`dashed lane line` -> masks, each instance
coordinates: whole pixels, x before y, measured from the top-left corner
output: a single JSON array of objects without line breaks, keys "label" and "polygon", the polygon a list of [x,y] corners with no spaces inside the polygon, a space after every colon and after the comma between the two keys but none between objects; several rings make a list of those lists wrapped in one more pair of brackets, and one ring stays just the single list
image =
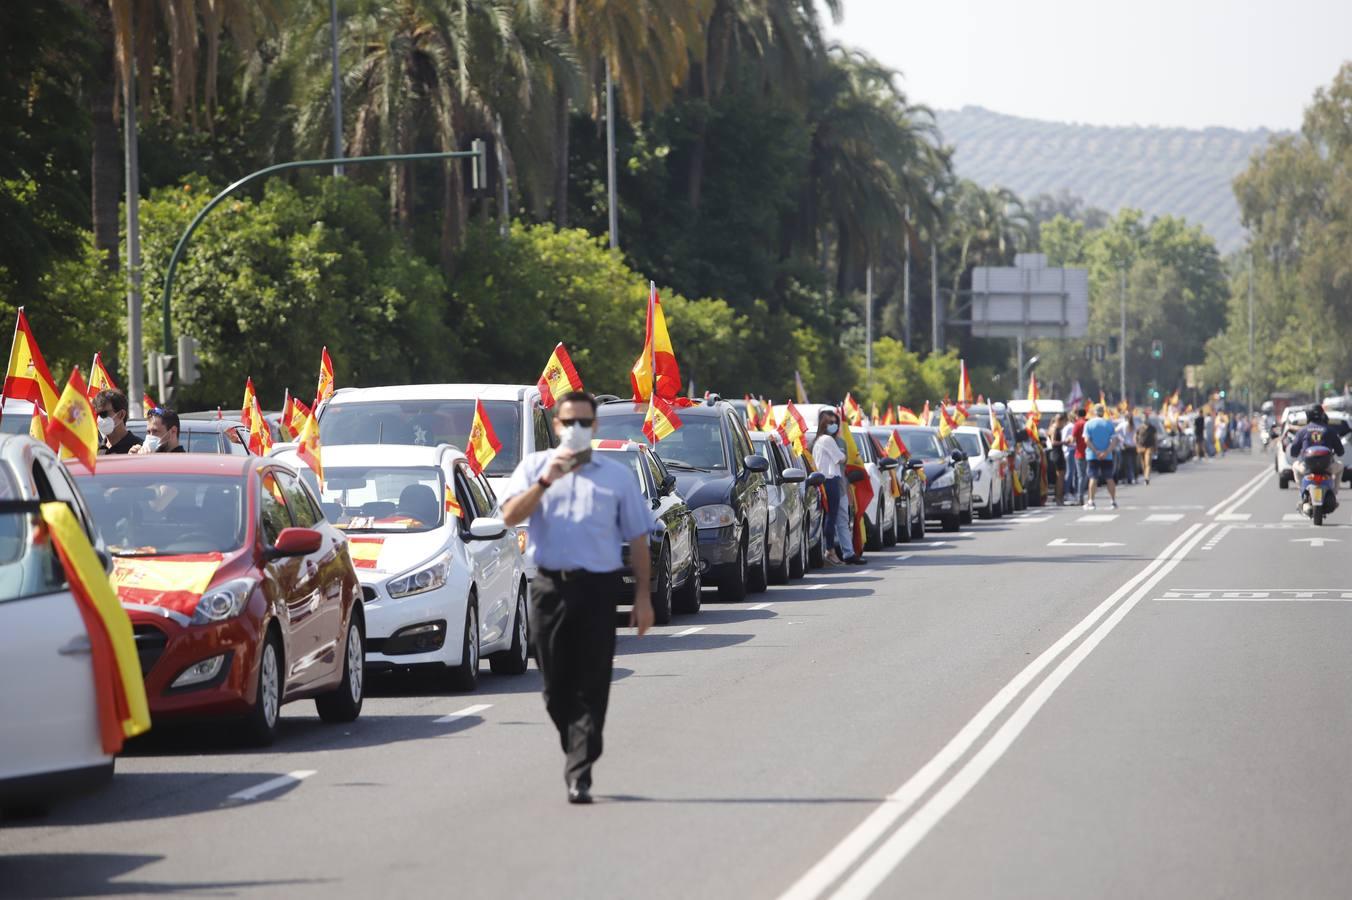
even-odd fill
[{"label": "dashed lane line", "polygon": [[1215,520],[1219,522],[1247,522],[1252,518],[1252,514],[1248,513],[1223,513],[1215,516]]},{"label": "dashed lane line", "polygon": [[1149,523],[1174,523],[1180,521],[1183,517],[1183,513],[1158,513],[1149,515],[1145,518],[1144,522]]},{"label": "dashed lane line", "polygon": [[1090,514],[1079,517],[1076,521],[1078,523],[1106,523],[1111,522],[1119,518],[1119,514],[1112,513],[1110,514]]},{"label": "dashed lane line", "polygon": [[477,714],[490,708],[493,704],[475,704],[441,717],[435,720],[435,724],[444,724],[454,722]]},{"label": "dashed lane line", "polygon": [[705,630],[705,626],[693,626],[675,633],[671,636],[678,637],[692,635],[701,631]]},{"label": "dashed lane line", "polygon": [[315,774],[317,770],[297,770],[284,775],[275,777],[252,787],[238,791],[230,795],[227,800],[233,802],[249,802],[265,795],[299,783]]},{"label": "dashed lane line", "polygon": [[747,608],[751,611],[757,611],[764,610],[770,608],[772,604],[768,602],[753,605]]}]

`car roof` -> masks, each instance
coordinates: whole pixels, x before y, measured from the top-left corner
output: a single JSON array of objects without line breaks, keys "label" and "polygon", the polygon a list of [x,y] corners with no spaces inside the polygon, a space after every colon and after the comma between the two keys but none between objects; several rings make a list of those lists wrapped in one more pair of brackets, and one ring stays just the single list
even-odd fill
[{"label": "car roof", "polygon": [[[245,474],[249,469],[265,463],[267,458],[248,455],[197,453],[155,453],[149,454],[102,455],[98,458],[96,474],[126,474],[134,472],[149,472],[168,475],[179,474],[210,476],[240,476]],[[71,467],[71,472],[78,477],[87,476],[87,472],[80,466]]]},{"label": "car roof", "polygon": [[960,432],[994,434],[990,429],[983,426],[965,425],[963,425],[954,430]]},{"label": "car roof", "polygon": [[593,450],[604,451],[641,451],[648,448],[643,444],[633,441],[614,439],[601,439],[592,441]]},{"label": "car roof", "polygon": [[[369,444],[342,444],[322,448],[322,459],[325,467],[341,467],[377,465],[393,468],[439,466],[444,455],[449,455],[453,461],[465,455],[458,449],[449,444],[427,445]],[[281,452],[294,451],[295,444],[287,445]]]},{"label": "car roof", "polygon": [[469,400],[473,399],[519,401],[525,399],[529,393],[538,391],[537,385],[524,385],[473,383],[440,383],[434,384],[399,385],[359,388],[344,388],[337,391],[327,403],[336,404],[352,402],[414,400]]}]

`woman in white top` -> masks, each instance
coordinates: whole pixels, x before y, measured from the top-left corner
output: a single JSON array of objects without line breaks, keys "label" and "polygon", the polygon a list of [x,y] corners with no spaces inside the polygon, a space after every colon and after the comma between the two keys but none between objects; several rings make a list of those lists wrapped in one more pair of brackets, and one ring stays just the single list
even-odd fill
[{"label": "woman in white top", "polygon": [[1136,426],[1134,417],[1129,411],[1120,418],[1115,430],[1122,449],[1122,482],[1128,484],[1134,484],[1136,480],[1137,457],[1136,442]]},{"label": "woman in white top", "polygon": [[825,556],[829,566],[855,562],[849,519],[845,465],[846,457],[836,438],[840,428],[839,418],[833,410],[823,409],[819,415],[816,435],[812,448],[814,466],[824,475],[828,506],[823,519],[823,532],[827,549]]}]

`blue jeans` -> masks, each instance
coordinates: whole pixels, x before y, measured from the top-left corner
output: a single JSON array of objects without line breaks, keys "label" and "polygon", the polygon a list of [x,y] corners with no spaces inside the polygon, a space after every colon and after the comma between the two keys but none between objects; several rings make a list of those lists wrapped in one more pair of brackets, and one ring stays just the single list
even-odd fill
[{"label": "blue jeans", "polygon": [[837,554],[843,559],[850,559],[855,555],[854,550],[851,520],[848,495],[849,485],[844,477],[831,480],[828,484],[836,483],[838,501],[835,505],[833,518],[835,534],[834,541]]},{"label": "blue jeans", "polygon": [[1083,503],[1087,494],[1088,480],[1088,460],[1085,458],[1074,458],[1076,477],[1076,494],[1078,502]]},{"label": "blue jeans", "polygon": [[837,544],[835,521],[837,512],[840,506],[841,496],[841,479],[833,478],[825,480],[824,485],[826,493],[826,507],[823,512],[822,532],[825,548],[828,552],[836,550]]}]

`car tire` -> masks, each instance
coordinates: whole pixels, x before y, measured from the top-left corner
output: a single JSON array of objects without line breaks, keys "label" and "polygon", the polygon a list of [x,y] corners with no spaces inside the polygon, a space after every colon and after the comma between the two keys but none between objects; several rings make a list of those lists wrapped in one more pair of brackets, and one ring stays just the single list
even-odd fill
[{"label": "car tire", "polygon": [[959,514],[961,524],[968,525],[972,524],[975,518],[974,501],[970,495],[967,506]]},{"label": "car tire", "polygon": [[909,501],[907,501],[903,508],[897,510],[896,536],[898,543],[908,543],[912,541],[913,537],[912,523],[911,522],[912,516]]},{"label": "car tire", "polygon": [[923,540],[926,534],[926,523],[925,518],[924,503],[922,498],[920,509],[916,517],[916,521],[911,527],[911,536],[913,540]]},{"label": "car tire", "polygon": [[880,505],[877,512],[878,524],[876,527],[870,527],[866,516],[864,520],[864,528],[865,532],[864,549],[868,551],[880,551],[883,547],[882,524],[882,513]]},{"label": "car tire", "polygon": [[523,581],[519,587],[512,625],[513,631],[513,639],[509,649],[493,654],[490,658],[490,670],[496,675],[520,675],[527,671],[529,663],[529,623],[526,585]]},{"label": "car tire", "polygon": [[1281,490],[1286,490],[1290,487],[1291,481],[1291,477],[1284,474],[1279,474],[1278,481],[1278,488]]},{"label": "car tire", "polygon": [[683,614],[694,614],[699,612],[702,604],[702,574],[700,562],[697,555],[692,554],[689,573],[684,584],[674,596],[673,601],[674,611]]},{"label": "car tire", "polygon": [[791,530],[790,525],[786,523],[781,558],[769,571],[768,576],[769,583],[779,585],[787,583],[791,576]]},{"label": "car tire", "polygon": [[359,717],[363,705],[365,676],[364,665],[365,646],[363,621],[359,611],[354,609],[348,624],[347,636],[344,646],[344,661],[341,680],[332,691],[315,697],[315,706],[320,719],[327,723],[346,723],[354,721]]},{"label": "car tire", "polygon": [[959,531],[961,523],[961,514],[957,512],[941,516],[941,527],[944,532],[955,532]]},{"label": "car tire", "polygon": [[477,597],[472,591],[467,606],[464,628],[462,634],[462,651],[460,664],[447,667],[446,680],[453,690],[461,692],[470,692],[477,689],[479,677],[479,636],[477,602]]},{"label": "car tire", "polygon": [[673,575],[671,571],[671,558],[669,548],[664,542],[659,558],[657,586],[651,600],[655,625],[665,625],[670,623],[673,609]]},{"label": "car tire", "polygon": [[253,707],[245,718],[244,733],[249,743],[254,746],[269,746],[275,741],[279,728],[281,703],[284,697],[285,667],[280,637],[274,629],[270,628],[260,651],[258,683],[255,690]]},{"label": "car tire", "polygon": [[803,578],[807,570],[809,551],[807,539],[807,530],[808,524],[805,510],[804,515],[800,525],[799,538],[794,554],[791,559],[789,573],[791,579]]},{"label": "car tire", "polygon": [[[809,549],[808,564],[811,569],[821,569],[825,564],[824,536],[819,532],[817,541]],[[822,525],[822,531],[826,527],[824,521]]]},{"label": "car tire", "polygon": [[769,546],[768,539],[769,527],[767,523],[763,539],[763,547],[759,564],[749,568],[747,580],[747,588],[749,593],[761,593],[767,590],[769,585]]},{"label": "car tire", "polygon": [[745,537],[738,545],[738,558],[730,569],[729,574],[720,576],[718,583],[718,594],[721,602],[740,602],[745,599],[748,591],[748,581],[746,543]]},{"label": "car tire", "polygon": [[993,518],[994,500],[991,501],[977,511],[979,518],[986,520]]},{"label": "car tire", "polygon": [[1004,516],[1005,510],[1002,496],[1001,498],[994,498],[992,506],[991,517],[994,519],[998,519]]}]

